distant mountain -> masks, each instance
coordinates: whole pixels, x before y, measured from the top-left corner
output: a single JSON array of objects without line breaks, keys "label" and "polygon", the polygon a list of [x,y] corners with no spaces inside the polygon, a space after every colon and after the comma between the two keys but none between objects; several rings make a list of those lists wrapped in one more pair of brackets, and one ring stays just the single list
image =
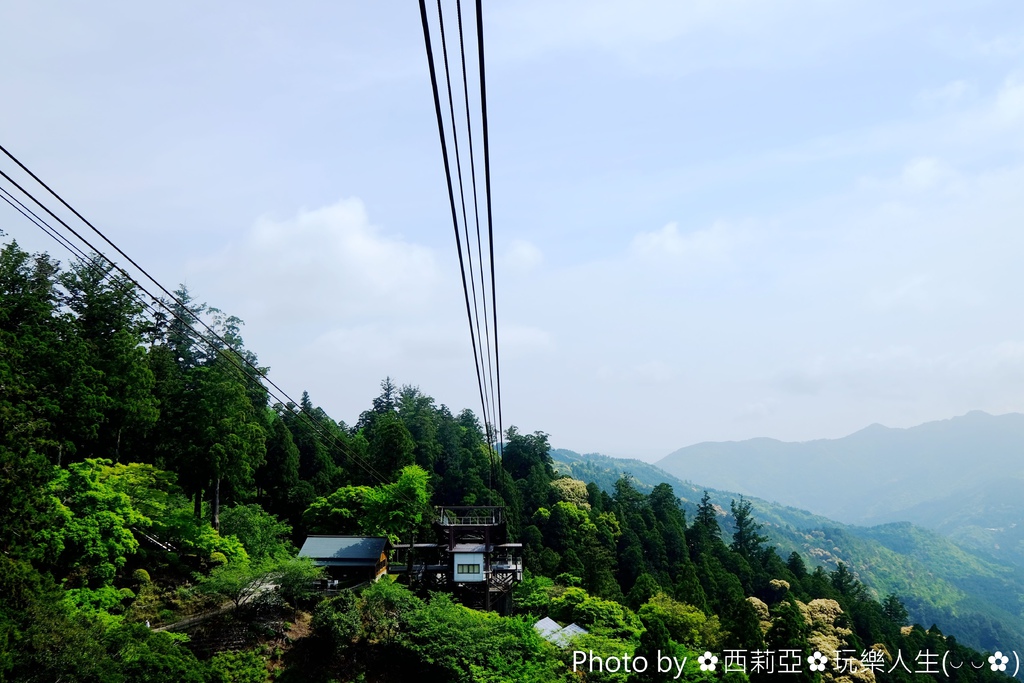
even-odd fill
[{"label": "distant mountain", "polygon": [[841,439],[790,443],[764,438],[737,442],[703,443],[679,449],[655,464],[679,478],[803,508],[849,523],[866,525],[907,521],[933,529],[998,558],[1013,561],[1024,567],[1024,498],[1020,494],[1024,481],[1024,414],[994,416],[979,411],[907,429],[894,429],[875,424]]},{"label": "distant mountain", "polygon": [[[908,608],[912,621],[928,627],[935,622],[962,641],[985,650],[1009,649],[1008,643],[1019,643],[1024,637],[1024,569],[958,544],[940,534],[905,522],[886,524],[869,528],[847,525],[807,511],[747,496],[771,541],[784,557],[795,550],[812,562],[831,570],[842,560],[880,597],[893,593],[901,597]],[[727,514],[730,502],[741,494],[704,487],[678,478],[653,465],[638,460],[614,458],[599,454],[582,455],[562,448],[551,452],[557,471],[612,491],[615,481],[625,473],[631,476],[637,489],[646,491],[663,482],[670,484],[682,500],[690,520],[705,489],[722,512],[724,534],[731,534],[731,519]]]}]

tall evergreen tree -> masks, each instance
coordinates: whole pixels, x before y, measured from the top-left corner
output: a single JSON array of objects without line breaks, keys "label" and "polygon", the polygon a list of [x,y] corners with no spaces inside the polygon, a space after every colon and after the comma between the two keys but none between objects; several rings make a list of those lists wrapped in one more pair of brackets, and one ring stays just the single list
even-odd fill
[{"label": "tall evergreen tree", "polygon": [[759,531],[764,527],[753,519],[751,503],[741,496],[738,502],[733,500],[730,505],[731,510],[734,520],[735,528],[731,549],[739,554],[749,561],[760,559],[763,551],[762,545],[769,539]]},{"label": "tall evergreen tree", "polygon": [[94,393],[99,403],[102,416],[95,421],[95,429],[81,445],[87,455],[109,457],[116,461],[120,460],[124,446],[139,448],[141,439],[155,423],[159,414],[153,390],[155,380],[143,346],[143,333],[149,327],[135,284],[116,272],[97,255],[91,262],[74,262],[68,271],[61,275],[60,282],[66,292],[65,304],[74,315],[73,327],[80,342],[84,361],[97,371]]},{"label": "tall evergreen tree", "polygon": [[705,490],[698,505],[694,521],[687,533],[687,538],[691,552],[691,556],[695,558],[706,552],[711,551],[721,545],[721,531],[717,517],[717,511],[708,494]]},{"label": "tall evergreen tree", "polygon": [[[406,466],[415,464],[415,457],[414,453],[416,444],[396,412],[381,413],[375,420],[368,433],[370,462],[376,472],[366,476],[374,478],[378,475],[390,481]],[[366,481],[373,484],[379,483],[375,481]]]}]

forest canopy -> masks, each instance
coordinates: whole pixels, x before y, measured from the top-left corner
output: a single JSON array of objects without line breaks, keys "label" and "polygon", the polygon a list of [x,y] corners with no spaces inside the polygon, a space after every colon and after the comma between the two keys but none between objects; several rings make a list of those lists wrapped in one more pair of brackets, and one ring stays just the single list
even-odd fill
[{"label": "forest canopy", "polygon": [[[845,564],[829,572],[796,553],[780,558],[742,497],[724,511],[704,496],[690,520],[668,483],[643,493],[625,476],[610,490],[557,474],[546,433],[509,428],[496,445],[472,410],[452,411],[415,387],[383,380],[380,393],[351,426],[332,418],[304,392],[297,404],[273,403],[258,377],[258,356],[243,345],[242,321],[198,300],[183,286],[164,307],[145,300],[123,276],[96,261],[62,267],[46,254],[30,254],[11,241],[0,252],[0,490],[0,680],[152,681],[395,680],[414,667],[423,681],[669,680],[649,672],[573,672],[574,650],[656,658],[660,652],[692,662],[686,680],[710,680],[695,664],[705,651],[815,651],[847,660],[848,672],[800,670],[800,680],[919,680],[915,666],[888,671],[864,666],[868,651],[947,654],[962,662],[986,660],[934,627],[911,626],[899,596],[876,597]],[[322,570],[295,554],[310,533],[381,535],[393,540],[429,532],[434,505],[503,505],[511,536],[522,542],[527,577],[515,590],[513,615],[488,614],[464,607],[442,592],[422,594],[389,579],[329,595],[315,589]],[[532,625],[544,617],[588,631],[569,650],[544,641]],[[960,682],[1004,677],[987,667],[955,669],[948,678]],[[731,680],[766,680],[766,671],[726,673]],[[218,336],[200,335],[184,321],[204,319]]]}]

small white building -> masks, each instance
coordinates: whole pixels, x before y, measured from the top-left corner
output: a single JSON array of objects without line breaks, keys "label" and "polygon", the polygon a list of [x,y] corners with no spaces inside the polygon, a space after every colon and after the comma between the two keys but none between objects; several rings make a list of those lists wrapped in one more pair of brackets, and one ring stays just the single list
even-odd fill
[{"label": "small white building", "polygon": [[486,544],[461,543],[454,546],[451,553],[452,563],[452,580],[457,583],[482,582],[486,580],[485,569]]}]

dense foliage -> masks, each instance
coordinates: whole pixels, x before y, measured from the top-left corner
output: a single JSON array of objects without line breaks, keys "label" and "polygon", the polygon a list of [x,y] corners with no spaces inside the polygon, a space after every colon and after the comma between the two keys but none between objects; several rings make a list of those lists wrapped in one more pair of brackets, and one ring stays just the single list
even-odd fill
[{"label": "dense foliage", "polygon": [[[299,405],[272,405],[255,376],[258,357],[242,345],[241,322],[178,291],[171,315],[145,311],[128,282],[106,269],[78,264],[64,271],[46,255],[29,255],[12,242],[0,255],[0,512],[0,681],[403,681],[412,670],[423,681],[672,680],[668,673],[579,669],[577,654],[687,661],[685,680],[766,680],[764,672],[703,672],[695,665],[702,652],[818,651],[863,662],[870,650],[905,653],[909,667],[841,672],[799,672],[798,679],[918,681],[919,653],[981,663],[985,656],[962,647],[935,628],[908,627],[904,605],[896,596],[874,601],[847,566],[810,569],[798,553],[782,558],[767,542],[748,502],[740,499],[726,512],[705,495],[690,519],[667,483],[643,493],[625,476],[608,493],[593,483],[555,475],[546,434],[508,428],[498,456],[472,411],[452,412],[416,388],[383,381],[380,394],[352,427],[332,419],[304,393]],[[326,597],[312,588],[321,570],[294,555],[306,533],[381,534],[396,538],[429,530],[431,505],[505,505],[511,533],[522,542],[528,578],[515,589],[515,616],[473,611],[444,594],[418,594],[390,579]],[[542,616],[588,630],[567,649],[546,642],[532,626]],[[963,666],[948,676],[957,682],[1001,678],[989,669]],[[200,338],[182,321],[202,317],[229,344]]]}]

